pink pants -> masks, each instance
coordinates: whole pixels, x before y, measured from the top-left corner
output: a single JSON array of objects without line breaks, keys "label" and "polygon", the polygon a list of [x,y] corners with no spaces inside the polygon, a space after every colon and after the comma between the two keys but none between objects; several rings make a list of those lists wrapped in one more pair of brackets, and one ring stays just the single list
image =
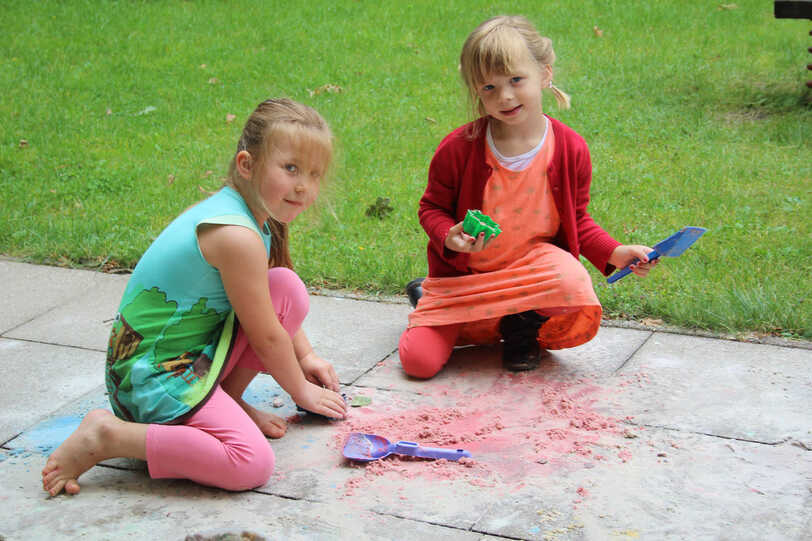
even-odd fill
[{"label": "pink pants", "polygon": [[[153,478],[183,478],[202,484],[235,491],[251,489],[265,484],[273,472],[275,457],[273,451],[263,433],[239,405],[218,385],[209,400],[182,425],[149,424],[146,436],[146,451],[149,474]],[[288,268],[276,267],[267,271],[271,299],[278,318],[291,338],[298,331],[309,309],[309,298],[305,286],[296,274]],[[248,343],[246,336],[240,327],[230,357],[224,370],[223,379],[239,364],[257,371],[263,371],[262,363]]]},{"label": "pink pants", "polygon": [[399,357],[405,372],[410,376],[427,379],[437,374],[448,361],[463,325],[463,323],[440,326],[419,326],[406,329],[399,340]]}]

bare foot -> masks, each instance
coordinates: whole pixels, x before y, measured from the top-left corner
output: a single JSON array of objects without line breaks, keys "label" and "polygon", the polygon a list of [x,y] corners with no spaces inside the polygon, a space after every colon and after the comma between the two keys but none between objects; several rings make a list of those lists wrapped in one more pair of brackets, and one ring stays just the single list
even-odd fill
[{"label": "bare foot", "polygon": [[287,426],[285,420],[280,417],[269,412],[263,411],[253,407],[242,399],[237,399],[238,403],[255,423],[260,429],[265,436],[275,439],[283,437],[286,432]]},{"label": "bare foot", "polygon": [[110,457],[105,455],[107,448],[105,434],[111,423],[118,421],[110,411],[99,409],[88,413],[81,422],[78,428],[50,455],[42,472],[43,487],[52,497],[58,494],[63,490],[69,494],[77,494],[81,490],[77,481],[78,477],[93,466]]}]

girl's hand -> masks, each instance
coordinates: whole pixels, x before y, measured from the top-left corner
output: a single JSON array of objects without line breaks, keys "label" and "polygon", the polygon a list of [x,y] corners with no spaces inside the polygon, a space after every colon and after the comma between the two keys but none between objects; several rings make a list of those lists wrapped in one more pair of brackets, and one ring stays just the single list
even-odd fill
[{"label": "girl's hand", "polygon": [[621,245],[614,250],[608,261],[611,264],[620,269],[632,263],[637,258],[639,262],[630,266],[630,268],[634,274],[640,277],[645,277],[653,267],[657,265],[660,259],[649,261],[648,255],[653,249],[642,245]]},{"label": "girl's hand", "polygon": [[301,359],[298,360],[306,379],[310,382],[327,388],[336,392],[340,392],[339,381],[332,365],[311,351]]},{"label": "girl's hand", "polygon": [[481,251],[486,247],[488,243],[485,239],[485,234],[481,232],[477,238],[471,236],[464,232],[463,227],[463,222],[459,222],[450,229],[445,241],[445,247],[451,250],[458,252],[472,253]]},{"label": "girl's hand", "polygon": [[308,382],[303,390],[301,396],[292,397],[298,405],[308,411],[323,415],[329,418],[338,418],[342,419],[346,417],[346,404],[341,395],[325,387]]}]

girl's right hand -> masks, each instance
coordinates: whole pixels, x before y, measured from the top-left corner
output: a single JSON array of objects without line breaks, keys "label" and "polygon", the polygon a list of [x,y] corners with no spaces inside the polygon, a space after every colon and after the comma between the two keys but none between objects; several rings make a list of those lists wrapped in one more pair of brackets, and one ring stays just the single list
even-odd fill
[{"label": "girl's right hand", "polygon": [[304,390],[303,396],[299,397],[293,397],[295,402],[301,407],[308,411],[320,414],[330,418],[345,418],[346,414],[346,404],[341,395],[331,390],[312,383],[308,381]]},{"label": "girl's right hand", "polygon": [[463,222],[459,222],[450,229],[445,241],[445,247],[451,250],[458,252],[472,253],[481,251],[486,247],[488,243],[485,239],[485,233],[480,233],[477,238],[471,236],[464,232],[463,227]]}]

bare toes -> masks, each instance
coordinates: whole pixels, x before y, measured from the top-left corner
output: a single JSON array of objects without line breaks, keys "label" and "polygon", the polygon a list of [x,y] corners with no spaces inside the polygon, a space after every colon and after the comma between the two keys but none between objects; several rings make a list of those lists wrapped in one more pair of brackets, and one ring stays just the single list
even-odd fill
[{"label": "bare toes", "polygon": [[58,468],[58,464],[54,461],[50,459],[46,462],[46,463],[41,472],[42,476],[44,477]]},{"label": "bare toes", "polygon": [[55,480],[59,478],[60,472],[59,468],[55,468],[43,476],[43,485],[48,486],[53,485]]},{"label": "bare toes", "polygon": [[62,480],[59,480],[46,487],[46,491],[51,495],[49,496],[55,496],[59,494],[62,490],[66,482]]},{"label": "bare toes", "polygon": [[281,427],[276,424],[272,423],[268,423],[266,426],[265,435],[272,438],[276,439],[280,438],[284,436],[286,432],[286,426],[281,426]]}]

